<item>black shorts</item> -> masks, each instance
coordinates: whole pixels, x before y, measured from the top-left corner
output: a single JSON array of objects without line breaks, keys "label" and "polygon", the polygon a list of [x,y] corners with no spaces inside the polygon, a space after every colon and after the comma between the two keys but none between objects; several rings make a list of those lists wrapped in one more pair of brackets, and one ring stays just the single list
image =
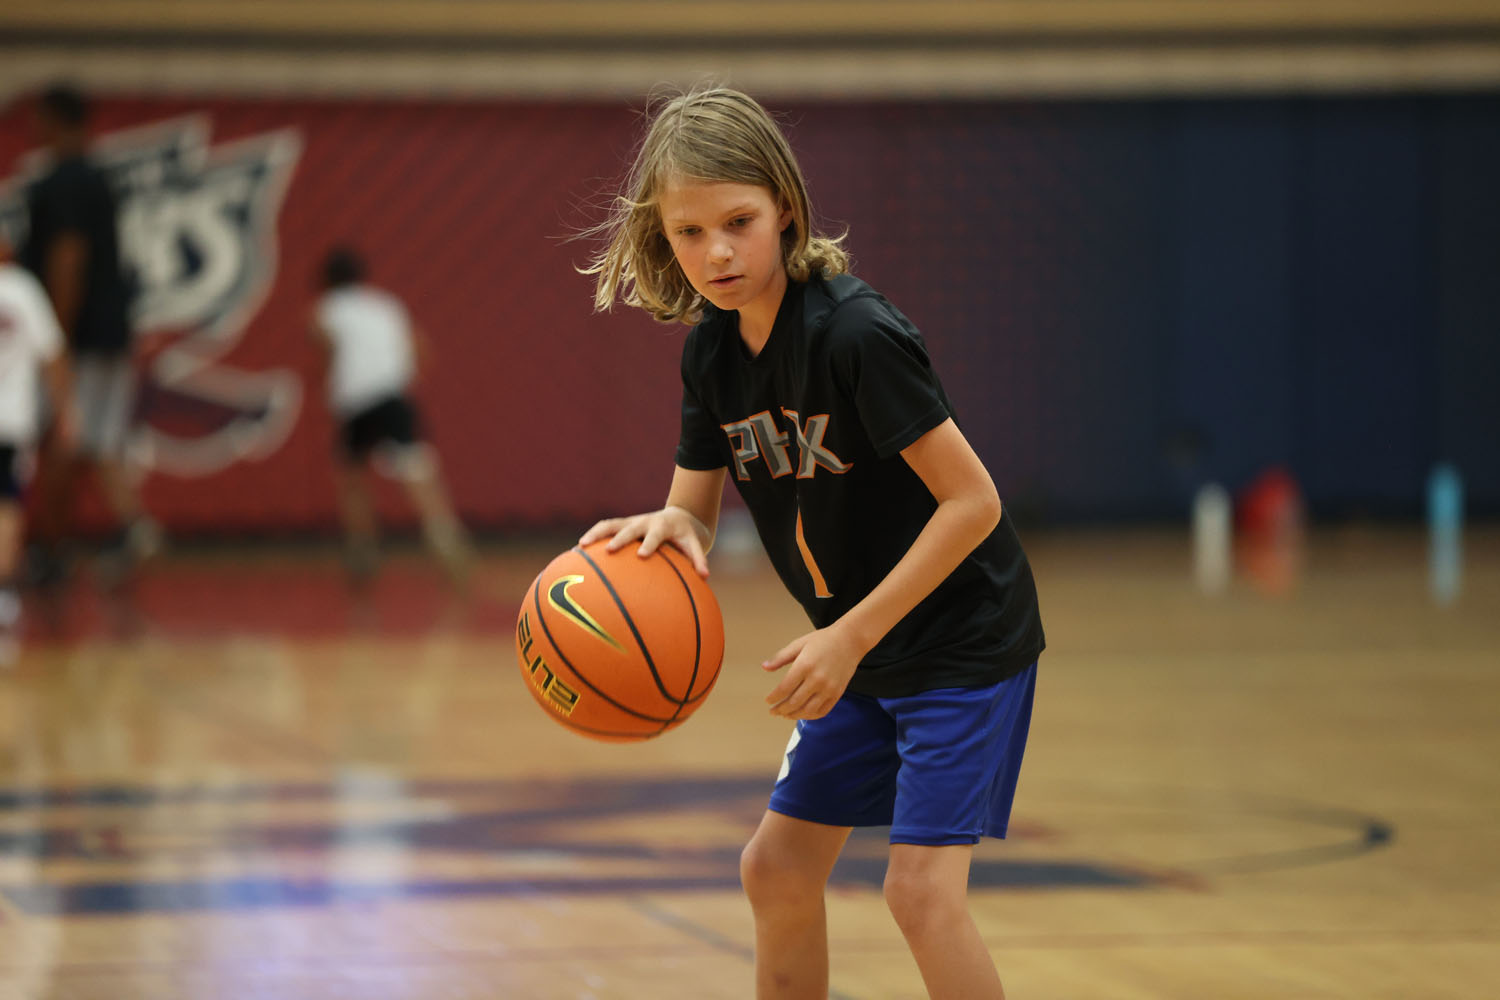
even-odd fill
[{"label": "black shorts", "polygon": [[22,496],[23,477],[21,469],[21,450],[13,445],[0,443],[0,502],[11,501],[19,501]]},{"label": "black shorts", "polygon": [[394,395],[359,412],[345,421],[340,432],[339,449],[345,458],[351,461],[361,461],[368,458],[380,446],[408,447],[420,441],[420,426],[417,414],[412,404],[404,397]]}]

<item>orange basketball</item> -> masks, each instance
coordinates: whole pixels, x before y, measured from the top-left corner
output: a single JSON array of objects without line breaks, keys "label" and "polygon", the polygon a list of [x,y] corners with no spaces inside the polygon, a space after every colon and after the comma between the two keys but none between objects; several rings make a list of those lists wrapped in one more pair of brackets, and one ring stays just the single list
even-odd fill
[{"label": "orange basketball", "polygon": [[560,723],[591,738],[617,742],[649,740],[681,724],[700,706],[716,682],[722,661],[724,639],[721,612],[712,591],[680,551],[666,543],[649,557],[640,558],[633,543],[614,553],[605,551],[606,540],[559,554],[538,576],[524,598],[518,617],[516,637],[519,666],[533,697]]}]

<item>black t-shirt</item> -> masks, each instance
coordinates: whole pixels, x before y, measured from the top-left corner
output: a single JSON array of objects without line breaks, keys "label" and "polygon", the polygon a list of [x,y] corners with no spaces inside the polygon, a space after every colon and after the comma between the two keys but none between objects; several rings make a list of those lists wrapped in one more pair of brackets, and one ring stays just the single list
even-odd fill
[{"label": "black t-shirt", "polygon": [[[729,468],[778,574],[818,628],[828,626],[872,591],[904,555],[936,509],[936,500],[899,453],[954,414],[916,329],[900,312],[862,281],[848,275],[789,284],[769,338],[760,353],[751,359],[738,334],[738,314],[709,308],[684,344],[682,427],[676,462],[685,469]],[[899,622],[862,661],[848,689],[873,696],[901,696],[936,688],[988,685],[1013,675],[1036,660],[1045,643],[1032,573],[1008,514],[996,528],[936,589]]]},{"label": "black t-shirt", "polygon": [[58,235],[71,232],[82,236],[87,246],[86,272],[74,330],[70,331],[70,347],[73,352],[98,355],[126,354],[130,345],[129,298],[121,265],[118,243],[116,201],[104,173],[82,156],[60,160],[49,173],[29,187],[26,197],[30,228],[18,261],[45,283],[47,256]]}]

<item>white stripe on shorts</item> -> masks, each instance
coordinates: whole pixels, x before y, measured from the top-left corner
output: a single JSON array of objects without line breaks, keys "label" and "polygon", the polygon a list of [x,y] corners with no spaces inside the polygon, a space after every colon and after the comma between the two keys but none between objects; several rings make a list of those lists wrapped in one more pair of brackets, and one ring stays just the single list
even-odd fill
[{"label": "white stripe on shorts", "polygon": [[799,721],[794,728],[784,752],[783,760],[776,780],[778,784],[788,776],[790,770],[792,755],[800,740],[801,730],[801,725]]}]

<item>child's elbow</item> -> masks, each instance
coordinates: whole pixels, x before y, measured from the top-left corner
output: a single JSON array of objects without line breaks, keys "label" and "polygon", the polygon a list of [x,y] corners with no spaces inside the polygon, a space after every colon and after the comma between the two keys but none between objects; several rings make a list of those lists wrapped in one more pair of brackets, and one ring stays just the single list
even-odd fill
[{"label": "child's elbow", "polygon": [[998,525],[1003,514],[1002,501],[992,485],[977,498],[975,518],[977,524],[981,526],[983,535],[988,536]]}]

